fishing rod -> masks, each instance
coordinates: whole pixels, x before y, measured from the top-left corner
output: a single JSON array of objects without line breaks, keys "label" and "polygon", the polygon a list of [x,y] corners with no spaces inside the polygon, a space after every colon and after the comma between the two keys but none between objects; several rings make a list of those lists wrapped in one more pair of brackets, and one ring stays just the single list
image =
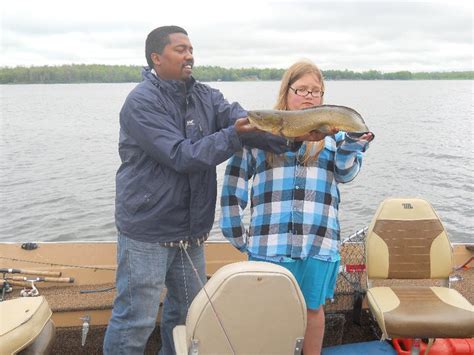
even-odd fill
[{"label": "fishing rod", "polygon": [[3,278],[7,280],[20,281],[24,281],[45,282],[49,282],[68,283],[72,283],[74,282],[74,278],[70,277],[64,277],[60,278],[54,277],[37,277],[33,279],[27,278],[28,277],[16,276],[11,276],[9,277]]},{"label": "fishing rod", "polygon": [[18,273],[28,275],[35,275],[46,276],[59,277],[63,274],[61,272],[36,270],[24,269],[4,268],[0,268],[0,273],[6,274],[7,273]]},{"label": "fishing rod", "polygon": [[0,280],[0,288],[2,288],[12,286],[16,286],[29,287],[30,285],[28,282],[24,281],[3,280]]},{"label": "fishing rod", "polygon": [[462,264],[458,266],[457,266],[453,269],[456,271],[463,269],[464,267],[468,267],[469,264],[473,261],[474,261],[474,257],[472,255],[469,259]]},{"label": "fishing rod", "polygon": [[[22,286],[23,288],[20,293],[21,296],[38,296],[39,292],[35,285],[35,282],[44,282],[67,283],[73,283],[75,278],[67,277],[59,277],[63,273],[52,271],[32,270],[26,269],[0,268],[0,273],[3,273],[3,278],[0,282],[1,293],[0,302],[5,299],[5,294],[12,291],[12,286]],[[32,275],[36,277],[31,278],[24,276],[6,276],[10,274],[15,274]]]}]

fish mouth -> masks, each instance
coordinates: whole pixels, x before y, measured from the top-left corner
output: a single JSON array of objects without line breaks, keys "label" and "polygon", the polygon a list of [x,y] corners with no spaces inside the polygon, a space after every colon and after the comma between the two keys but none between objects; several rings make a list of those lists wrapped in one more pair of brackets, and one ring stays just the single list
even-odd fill
[{"label": "fish mouth", "polygon": [[256,120],[261,119],[261,114],[258,112],[253,111],[252,113],[252,111],[248,111],[247,114],[250,119],[252,119]]}]

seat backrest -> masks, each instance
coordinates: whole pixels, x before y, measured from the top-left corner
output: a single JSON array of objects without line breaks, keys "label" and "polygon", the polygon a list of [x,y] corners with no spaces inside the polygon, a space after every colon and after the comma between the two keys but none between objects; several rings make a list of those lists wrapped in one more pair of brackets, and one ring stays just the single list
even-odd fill
[{"label": "seat backrest", "polygon": [[235,352],[237,354],[293,354],[297,339],[303,340],[306,326],[306,306],[303,296],[293,275],[286,269],[280,266],[265,262],[245,261],[226,265],[218,270],[205,285],[205,291],[201,290],[193,301],[188,312],[186,324],[186,337],[188,349],[193,339],[197,344],[199,354],[227,354]]},{"label": "seat backrest", "polygon": [[447,279],[452,271],[453,264],[452,248],[445,229],[438,216],[428,201],[418,198],[390,198],[383,201],[376,212],[369,228],[366,240],[366,263],[368,279]]},{"label": "seat backrest", "polygon": [[[0,303],[0,354],[15,354],[28,346],[32,349],[43,350],[37,353],[44,353],[50,348],[54,338],[54,324],[50,322],[52,312],[46,300],[42,295],[37,297],[23,297],[6,300]],[[35,340],[39,342],[34,344]]]}]

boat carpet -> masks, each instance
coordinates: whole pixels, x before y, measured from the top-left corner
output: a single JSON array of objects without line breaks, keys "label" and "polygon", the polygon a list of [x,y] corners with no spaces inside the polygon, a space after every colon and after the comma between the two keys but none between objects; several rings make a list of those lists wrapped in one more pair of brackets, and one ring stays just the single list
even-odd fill
[{"label": "boat carpet", "polygon": [[[96,310],[111,309],[115,294],[115,289],[104,292],[82,293],[80,292],[84,290],[99,290],[114,287],[114,284],[84,285],[75,286],[75,285],[47,287],[42,287],[40,283],[35,284],[41,295],[47,299],[49,305],[53,312],[63,312],[89,310]],[[14,298],[19,296],[19,291],[22,287],[15,286],[12,293],[8,294],[7,298]]]},{"label": "boat carpet", "polygon": [[81,293],[81,291],[88,291],[114,288],[114,284],[102,284],[100,285],[85,285],[69,287],[59,288],[52,290],[45,289],[43,292],[50,303],[53,312],[61,312],[85,310],[96,309],[96,310],[107,309],[111,309],[115,295],[115,288],[108,291],[102,292]]},{"label": "boat carpet", "polygon": [[[53,346],[51,354],[64,355],[85,355],[83,354],[92,355],[97,355],[102,354],[103,341],[106,329],[106,326],[92,326],[89,331],[85,345],[81,347],[81,332],[79,327],[63,328],[57,330],[55,342]],[[160,343],[159,327],[156,327],[149,339],[145,351],[145,355],[155,355],[161,346]]]},{"label": "boat carpet", "polygon": [[474,304],[474,267],[466,267],[454,273],[461,276],[462,280],[453,283],[452,287],[457,290],[472,304]]},{"label": "boat carpet", "polygon": [[[370,327],[373,321],[370,317],[368,312],[363,313],[360,325],[353,324],[351,320],[352,314],[327,314],[326,318],[325,335],[323,344],[323,348],[332,347],[336,345],[376,340],[377,338]],[[55,342],[52,350],[52,354],[66,354],[70,355],[81,354],[101,354],[103,339],[106,328],[105,326],[91,326],[84,348],[81,345],[81,331],[80,327],[68,327],[57,329]],[[148,341],[145,354],[156,354],[160,347],[160,342],[159,327],[157,326]]]}]

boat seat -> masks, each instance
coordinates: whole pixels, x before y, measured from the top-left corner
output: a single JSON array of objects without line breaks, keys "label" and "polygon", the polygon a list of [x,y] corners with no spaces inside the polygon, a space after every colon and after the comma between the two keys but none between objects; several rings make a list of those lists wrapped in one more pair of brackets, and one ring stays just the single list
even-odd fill
[{"label": "boat seat", "polygon": [[54,324],[51,320],[52,312],[46,300],[42,295],[37,297],[24,297],[7,300],[0,303],[0,354],[15,354],[21,351],[21,354],[47,354],[50,352],[54,338],[55,330]]},{"label": "boat seat", "polygon": [[[368,282],[367,298],[370,309],[383,333],[382,338],[468,338],[474,336],[474,307],[459,292],[449,287],[449,276],[453,270],[452,248],[445,229],[434,209],[428,201],[416,198],[390,198],[381,203],[369,227],[366,242],[366,263]],[[387,280],[391,279],[388,285],[373,287],[376,280]],[[434,286],[434,280],[441,280],[441,286]],[[431,278],[431,283],[420,282]],[[404,283],[394,281],[411,280]]]},{"label": "boat seat", "polygon": [[301,352],[306,325],[306,305],[302,294],[294,277],[287,269],[271,263],[251,261],[244,261],[226,265],[218,270],[210,279],[191,303],[185,324],[174,328],[173,333],[175,348],[178,355],[191,353],[208,354],[297,354]]}]

